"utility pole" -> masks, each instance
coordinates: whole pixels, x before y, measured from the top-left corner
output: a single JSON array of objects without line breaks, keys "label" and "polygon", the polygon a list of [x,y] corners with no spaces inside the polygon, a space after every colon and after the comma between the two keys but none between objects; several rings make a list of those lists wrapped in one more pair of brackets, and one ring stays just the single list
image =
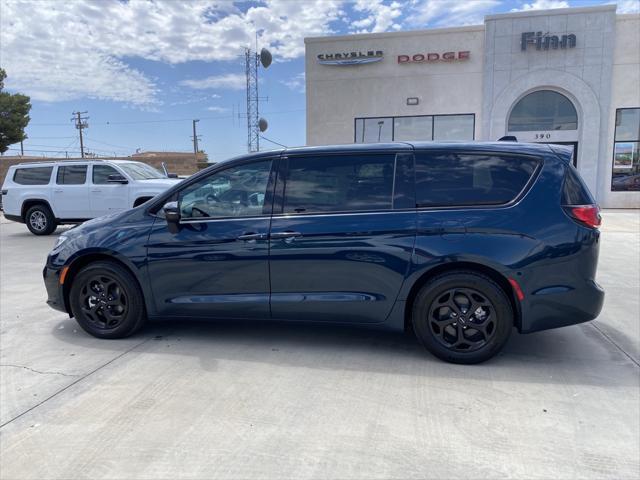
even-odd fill
[{"label": "utility pole", "polygon": [[194,156],[197,162],[198,144],[198,140],[201,140],[201,136],[198,136],[196,132],[196,123],[200,121],[198,119],[194,119],[192,122],[193,128],[193,136],[191,137],[193,141],[194,151]]},{"label": "utility pole", "polygon": [[83,112],[73,112],[74,118],[73,116],[71,120],[76,122],[75,126],[79,131],[79,136],[81,152],[81,157],[85,158],[84,146],[83,141],[83,129],[88,128],[87,120],[90,118],[81,116],[89,112],[85,111]]}]

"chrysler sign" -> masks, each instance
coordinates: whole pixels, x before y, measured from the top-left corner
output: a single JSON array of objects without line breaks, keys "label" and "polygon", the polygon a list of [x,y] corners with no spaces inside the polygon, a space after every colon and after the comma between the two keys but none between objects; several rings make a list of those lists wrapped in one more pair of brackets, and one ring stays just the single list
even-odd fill
[{"label": "chrysler sign", "polygon": [[330,53],[317,55],[318,63],[326,65],[356,65],[377,62],[383,59],[383,51],[379,50],[374,51],[373,50],[364,52],[363,51]]}]

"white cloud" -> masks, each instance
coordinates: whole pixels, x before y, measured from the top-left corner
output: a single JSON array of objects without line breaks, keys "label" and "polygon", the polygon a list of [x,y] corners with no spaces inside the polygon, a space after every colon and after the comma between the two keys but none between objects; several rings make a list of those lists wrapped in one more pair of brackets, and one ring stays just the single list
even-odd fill
[{"label": "white cloud", "polygon": [[454,26],[479,24],[483,23],[484,15],[491,13],[492,9],[500,4],[501,0],[412,0],[411,5],[411,11],[407,23],[415,27],[424,28],[431,26],[443,27]]},{"label": "white cloud", "polygon": [[308,1],[266,0],[243,11],[230,0],[192,0],[185,2],[166,0],[92,0],[52,1],[0,0],[0,44],[2,48],[2,65],[8,72],[7,87],[20,90],[38,100],[50,101],[92,98],[117,101],[142,106],[157,104],[160,89],[156,80],[131,67],[136,58],[174,64],[190,61],[218,61],[235,60],[245,46],[254,45],[256,30],[260,35],[260,46],[269,46],[276,60],[297,58],[304,54],[304,37],[331,34],[330,24],[342,17],[342,0],[312,0]]},{"label": "white cloud", "polygon": [[229,111],[229,109],[224,107],[216,106],[211,106],[206,108],[208,109],[206,110],[218,113],[225,113]]},{"label": "white cloud", "polygon": [[640,13],[640,0],[617,0],[617,13],[621,14],[628,13]]},{"label": "white cloud", "polygon": [[394,21],[402,15],[402,4],[396,1],[394,1],[389,4],[384,4],[382,0],[357,0],[354,9],[357,12],[365,12],[368,16],[358,20],[354,21],[351,25],[360,32],[383,32],[391,29],[396,30],[401,27]]},{"label": "white cloud", "polygon": [[302,72],[286,80],[282,80],[281,83],[288,87],[290,89],[296,92],[303,93],[305,92],[305,74],[306,73]]},{"label": "white cloud", "polygon": [[567,8],[570,6],[568,2],[563,0],[536,0],[531,3],[524,3],[521,8],[511,9],[512,12],[520,11],[543,10],[548,9]]},{"label": "white cloud", "polygon": [[246,88],[246,79],[244,74],[228,73],[227,74],[215,75],[200,79],[190,79],[179,81],[180,85],[200,90],[209,89],[219,89],[242,90]]}]

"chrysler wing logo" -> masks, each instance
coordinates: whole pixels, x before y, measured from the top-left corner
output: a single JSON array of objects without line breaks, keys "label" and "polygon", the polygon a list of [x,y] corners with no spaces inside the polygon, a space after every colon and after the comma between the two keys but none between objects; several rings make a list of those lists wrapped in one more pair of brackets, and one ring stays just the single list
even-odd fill
[{"label": "chrysler wing logo", "polygon": [[357,65],[377,62],[383,60],[383,51],[377,50],[378,51],[356,52],[348,52],[329,54],[321,54],[317,55],[318,63],[326,65]]}]

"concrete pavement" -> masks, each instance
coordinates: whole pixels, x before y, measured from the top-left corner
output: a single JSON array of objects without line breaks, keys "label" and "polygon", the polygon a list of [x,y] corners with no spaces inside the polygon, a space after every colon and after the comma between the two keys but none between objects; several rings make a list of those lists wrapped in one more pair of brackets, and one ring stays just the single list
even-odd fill
[{"label": "concrete pavement", "polygon": [[606,211],[604,217],[599,278],[607,292],[604,311],[595,322],[531,335],[513,335],[503,354],[490,362],[472,367],[446,364],[425,353],[411,336],[353,328],[230,322],[177,322],[156,324],[127,340],[101,341],[86,335],[71,319],[46,307],[41,273],[45,257],[56,237],[34,237],[23,226],[0,219],[0,479],[263,478],[398,478],[640,478],[640,213],[636,211]]}]

